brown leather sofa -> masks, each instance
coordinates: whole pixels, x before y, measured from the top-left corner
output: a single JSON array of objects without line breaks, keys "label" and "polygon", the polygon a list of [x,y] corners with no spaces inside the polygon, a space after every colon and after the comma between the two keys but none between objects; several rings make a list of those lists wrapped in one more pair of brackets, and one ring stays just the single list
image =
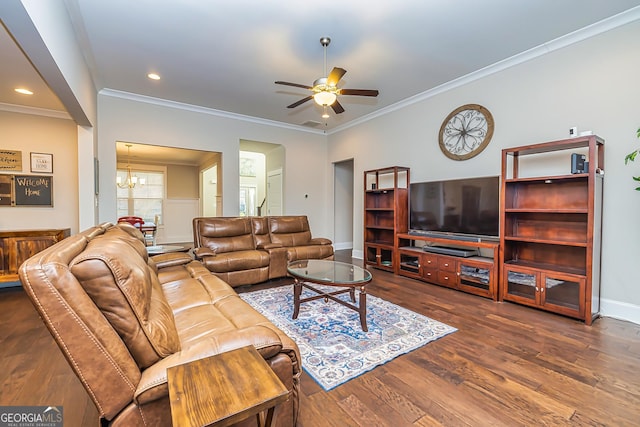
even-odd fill
[{"label": "brown leather sofa", "polygon": [[290,399],[276,408],[274,420],[280,426],[296,425],[299,401],[300,354],[296,343],[240,298],[231,287],[185,253],[171,253],[148,258],[143,238],[140,232],[129,224],[104,224],[70,237],[28,259],[21,267],[19,273],[24,288],[77,376],[94,402],[102,418],[111,426],[171,426],[171,418],[166,368],[252,344],[290,391]]},{"label": "brown leather sofa", "polygon": [[304,259],[334,259],[334,250],[331,240],[324,238],[312,238],[307,216],[269,216],[267,217],[198,217],[193,219],[194,247],[194,255],[208,269],[233,287],[260,283],[272,279],[287,276],[286,266],[288,262]]}]

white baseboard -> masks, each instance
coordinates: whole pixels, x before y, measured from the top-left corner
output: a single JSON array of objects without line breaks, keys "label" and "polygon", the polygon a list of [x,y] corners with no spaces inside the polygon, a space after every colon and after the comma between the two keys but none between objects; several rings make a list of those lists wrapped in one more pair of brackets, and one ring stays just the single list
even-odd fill
[{"label": "white baseboard", "polygon": [[364,254],[362,250],[357,250],[353,249],[352,252],[352,258],[360,259],[364,259]]},{"label": "white baseboard", "polygon": [[353,247],[353,243],[351,242],[343,242],[341,243],[334,243],[333,245],[335,250],[339,250],[352,249]]},{"label": "white baseboard", "polygon": [[631,322],[636,324],[640,324],[640,306],[623,302],[601,298],[601,315],[604,317],[608,317]]}]

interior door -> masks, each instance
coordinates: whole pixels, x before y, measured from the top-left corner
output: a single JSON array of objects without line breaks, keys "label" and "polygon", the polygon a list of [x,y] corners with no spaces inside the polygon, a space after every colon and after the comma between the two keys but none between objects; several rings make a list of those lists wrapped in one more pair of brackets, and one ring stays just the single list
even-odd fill
[{"label": "interior door", "polygon": [[282,169],[278,169],[278,170],[267,172],[267,215],[274,216],[283,215],[283,194],[282,189],[283,185],[282,174]]}]

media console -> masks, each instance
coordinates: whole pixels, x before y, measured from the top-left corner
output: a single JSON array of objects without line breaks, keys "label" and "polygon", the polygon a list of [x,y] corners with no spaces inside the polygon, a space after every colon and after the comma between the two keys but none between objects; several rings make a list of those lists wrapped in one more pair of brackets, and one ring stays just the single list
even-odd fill
[{"label": "media console", "polygon": [[454,239],[449,236],[431,236],[422,234],[398,233],[396,237],[396,259],[394,263],[396,267],[395,273],[404,276],[478,295],[498,300],[499,271],[498,267],[499,243],[493,239],[486,240],[474,236],[473,240],[467,239]]}]

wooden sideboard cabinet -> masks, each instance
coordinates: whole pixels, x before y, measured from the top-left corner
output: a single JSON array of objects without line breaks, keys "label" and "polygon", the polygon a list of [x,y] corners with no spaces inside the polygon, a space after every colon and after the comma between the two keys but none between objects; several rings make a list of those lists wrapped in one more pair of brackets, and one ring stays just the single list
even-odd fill
[{"label": "wooden sideboard cabinet", "polygon": [[21,265],[26,259],[65,238],[70,235],[70,228],[64,229],[38,229],[30,230],[0,231],[0,282],[4,282],[19,281],[18,270]]}]

